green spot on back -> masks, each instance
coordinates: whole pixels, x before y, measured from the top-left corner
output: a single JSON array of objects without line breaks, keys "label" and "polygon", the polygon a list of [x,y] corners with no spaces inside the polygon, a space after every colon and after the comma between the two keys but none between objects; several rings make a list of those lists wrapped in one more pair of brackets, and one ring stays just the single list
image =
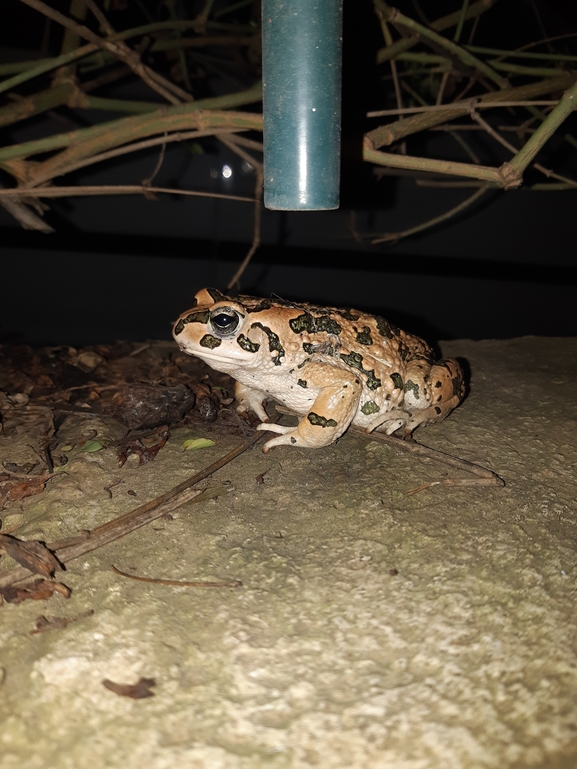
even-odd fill
[{"label": "green spot on back", "polygon": [[380,407],[373,401],[368,401],[363,404],[360,410],[363,414],[368,415],[380,412]]},{"label": "green spot on back", "polygon": [[356,334],[356,339],[359,344],[366,345],[373,345],[373,340],[370,333],[370,328],[366,325],[361,331]]},{"label": "green spot on back", "polygon": [[393,324],[389,323],[386,319],[379,316],[375,316],[375,319],[379,333],[384,337],[390,339],[399,334],[399,329]]},{"label": "green spot on back", "polygon": [[305,332],[312,333],[314,329],[314,322],[313,317],[308,313],[306,312],[289,320],[289,325],[293,332],[299,334]]}]

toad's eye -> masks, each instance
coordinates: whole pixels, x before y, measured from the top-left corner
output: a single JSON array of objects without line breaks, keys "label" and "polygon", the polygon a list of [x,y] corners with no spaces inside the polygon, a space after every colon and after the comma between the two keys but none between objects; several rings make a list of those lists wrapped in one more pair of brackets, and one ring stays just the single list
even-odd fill
[{"label": "toad's eye", "polygon": [[239,325],[240,319],[240,314],[231,308],[224,307],[216,310],[211,313],[210,320],[210,324],[215,335],[221,338],[233,336]]}]

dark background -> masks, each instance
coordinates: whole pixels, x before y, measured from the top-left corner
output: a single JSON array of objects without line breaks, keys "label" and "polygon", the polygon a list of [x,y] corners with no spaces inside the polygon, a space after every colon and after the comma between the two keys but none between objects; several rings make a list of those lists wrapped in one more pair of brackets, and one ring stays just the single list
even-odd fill
[{"label": "dark background", "polygon": [[[370,166],[357,161],[361,134],[367,129],[366,110],[389,107],[388,65],[374,66],[374,55],[383,42],[369,1],[345,0],[342,187],[340,211],[311,213],[263,212],[262,246],[241,281],[242,292],[375,310],[402,326],[431,338],[503,338],[530,334],[554,336],[577,335],[576,249],[577,191],[536,192],[525,189],[491,192],[476,206],[444,225],[392,245],[371,246],[365,234],[403,230],[444,212],[469,196],[474,190],[419,187],[412,178],[375,177]],[[224,288],[248,249],[252,236],[253,204],[210,199],[161,196],[153,201],[135,196],[50,201],[46,219],[57,231],[48,235],[25,231],[0,207],[0,341],[80,345],[121,339],[168,338],[172,319],[188,307],[195,292],[206,284]],[[155,185],[252,195],[255,177],[239,158],[211,138],[196,147],[169,145]],[[548,35],[577,32],[577,5],[571,0],[530,3],[523,0],[501,0],[480,22],[475,43],[509,48],[543,37],[542,25]],[[40,15],[15,0],[5,0],[0,35],[0,59],[32,58],[39,50],[44,26]],[[137,184],[152,173],[158,158],[158,148],[70,174],[62,184]],[[539,160],[560,173],[577,178],[576,153],[561,138],[571,129],[577,137],[577,126],[572,115]],[[434,132],[408,141],[408,154],[467,161],[445,134]],[[63,129],[56,118],[43,115],[0,133],[1,144],[23,141]],[[105,95],[153,100],[145,86],[129,81],[115,84]],[[505,149],[479,137],[477,148],[485,164],[496,165],[509,158]],[[421,8],[433,18],[461,7],[459,2],[421,2]],[[62,110],[61,117],[82,125],[115,116],[83,112],[81,116]],[[52,55],[59,52],[61,32],[54,27],[49,43]],[[212,80],[211,93],[224,93],[231,85]],[[416,15],[412,2],[398,4],[407,15]],[[529,171],[525,178],[528,184],[546,179]],[[110,14],[111,22],[119,29],[130,25]],[[69,3],[52,0],[52,5],[67,13]],[[189,19],[198,11],[194,2],[186,3]],[[233,170],[229,180],[222,175],[225,164]]]}]

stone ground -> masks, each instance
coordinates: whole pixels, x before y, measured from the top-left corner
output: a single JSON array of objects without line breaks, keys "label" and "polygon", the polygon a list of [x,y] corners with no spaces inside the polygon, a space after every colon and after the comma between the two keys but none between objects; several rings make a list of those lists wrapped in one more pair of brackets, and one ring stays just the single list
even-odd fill
[{"label": "stone ground", "polygon": [[[211,484],[224,483],[230,491],[217,499],[186,507],[70,564],[63,580],[74,590],[71,598],[0,606],[0,766],[4,769],[287,769],[469,769],[563,768],[577,765],[577,687],[576,588],[577,566],[577,339],[522,338],[504,341],[459,341],[443,344],[443,353],[467,358],[471,372],[470,395],[445,423],[416,431],[418,441],[492,468],[507,482],[505,488],[435,486],[411,495],[406,492],[443,477],[466,477],[459,471],[350,434],[326,450],[306,451],[283,447],[265,455],[255,448],[212,476]],[[140,467],[130,461],[119,471],[112,448],[79,456],[42,494],[11,506],[4,514],[4,530],[24,522],[17,536],[52,540],[93,527],[172,487],[238,444],[238,437],[219,438],[214,448],[184,453],[180,447],[191,431],[177,430],[153,463]],[[241,579],[244,587],[223,589],[180,587],[135,582],[113,573],[110,565],[145,576],[178,579]],[[103,678],[130,685],[142,677],[155,679],[154,697],[137,700],[120,696],[102,686]],[[60,630],[30,635],[39,613],[71,617],[89,609],[95,613]],[[104,490],[114,478],[123,481],[109,494]]]}]

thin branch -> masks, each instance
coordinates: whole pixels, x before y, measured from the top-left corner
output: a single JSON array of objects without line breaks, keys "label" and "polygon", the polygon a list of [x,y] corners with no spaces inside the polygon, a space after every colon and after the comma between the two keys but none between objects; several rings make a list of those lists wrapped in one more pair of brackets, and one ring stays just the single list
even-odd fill
[{"label": "thin branch", "polygon": [[33,8],[52,20],[73,31],[81,37],[99,47],[110,52],[126,64],[151,88],[172,104],[179,104],[181,100],[172,95],[173,84],[170,84],[170,90],[166,86],[168,82],[141,62],[140,57],[125,44],[121,41],[111,42],[100,37],[83,25],[78,23],[56,10],[47,5],[41,0],[19,0],[25,4]]},{"label": "thin branch", "polygon": [[440,106],[442,103],[445,89],[447,81],[451,73],[447,71],[443,73],[436,100],[436,106]]},{"label": "thin branch", "polygon": [[62,187],[58,186],[38,187],[29,189],[21,188],[0,189],[0,200],[12,200],[38,198],[56,198],[82,196],[121,195],[143,194],[148,197],[150,193],[161,193],[175,195],[206,197],[253,203],[255,199],[253,198],[223,194],[173,188],[151,187],[142,184],[140,185],[114,185],[78,186]]},{"label": "thin branch", "polygon": [[[177,51],[180,69],[180,75],[188,92],[191,92],[192,90],[188,69],[185,51],[180,47]],[[177,19],[175,4],[174,0],[167,0],[166,4],[171,18],[176,21]],[[175,31],[174,35],[179,40],[183,34],[179,31]],[[205,24],[203,27],[203,32],[205,29]]]},{"label": "thin branch", "polygon": [[[403,103],[397,68],[396,58],[392,58],[388,61],[390,62],[390,67],[393,80],[397,107],[401,111],[403,107]],[[382,33],[387,47],[390,49],[393,43],[389,28],[387,23],[381,16],[379,19]]]},{"label": "thin branch", "polygon": [[[367,112],[366,117],[371,118],[385,116],[389,116],[413,114],[420,114],[442,110],[446,111],[453,110],[462,113],[464,101],[458,104],[429,105],[418,107],[414,107],[398,109],[382,110]],[[516,107],[543,106],[553,106],[558,104],[558,100],[507,101],[491,102],[481,102],[479,97],[475,97],[468,101],[475,109],[505,108]]]},{"label": "thin branch", "polygon": [[[499,61],[505,58],[520,58],[536,60],[556,61],[572,63],[577,61],[577,56],[565,54],[549,53],[527,53],[526,48],[541,44],[546,41],[539,41],[532,43],[525,47],[510,51],[503,49],[497,49],[488,47],[465,45],[464,47],[472,52],[497,57]],[[560,36],[560,38],[550,38],[552,40],[569,37],[577,37],[577,33],[572,33]],[[494,59],[490,61],[494,64]]]},{"label": "thin branch", "polygon": [[453,41],[458,44],[461,36],[469,5],[469,0],[463,0],[463,4],[460,12],[459,19],[454,36]]},{"label": "thin branch", "polygon": [[141,184],[149,190],[153,181],[156,177],[161,168],[164,161],[167,142],[166,139],[166,133],[163,138],[164,140],[161,145],[161,149],[154,169],[150,176],[142,180]]},{"label": "thin branch", "polygon": [[[89,56],[98,52],[101,46],[91,43],[66,54],[57,57],[6,64],[0,64],[0,74],[19,73],[0,83],[0,93],[13,89],[22,83],[79,59]],[[116,34],[110,38],[109,42],[128,39],[166,30],[197,30],[198,22],[193,20],[186,21],[171,21],[157,22],[126,30]],[[237,34],[242,32],[255,34],[251,27],[212,22],[208,22],[207,27],[233,31]]]},{"label": "thin branch", "polygon": [[123,571],[111,564],[111,569],[117,574],[136,581],[148,583],[184,587],[216,587],[220,588],[225,587],[242,587],[243,583],[239,580],[225,581],[198,581],[178,580],[158,578],[150,578],[131,574]]},{"label": "thin branch", "polygon": [[237,270],[227,285],[227,290],[231,289],[239,283],[240,279],[260,245],[261,239],[261,226],[263,183],[264,175],[263,168],[263,164],[241,148],[236,136],[222,136],[218,135],[218,138],[227,146],[255,168],[255,200],[253,226],[253,239],[248,252]]},{"label": "thin branch", "polygon": [[426,457],[465,471],[477,476],[477,480],[452,481],[445,485],[467,485],[471,484],[490,485],[501,487],[505,486],[505,481],[493,471],[479,465],[421,444],[414,440],[407,440],[375,431],[367,434],[362,428],[351,427],[350,431],[369,440],[386,443],[400,450]]},{"label": "thin branch", "polygon": [[[474,110],[470,116],[491,136],[499,143],[510,151],[513,155],[518,156],[521,152],[503,137],[488,123],[484,120]],[[565,184],[573,187],[577,187],[577,182],[563,176],[557,174],[551,170],[537,163],[533,163],[534,168],[550,178],[554,178]]]},{"label": "thin branch", "polygon": [[[12,216],[19,222],[23,229],[40,231],[46,234],[54,232],[54,229],[35,213],[31,211],[23,201],[19,201],[9,196],[4,198],[0,197],[0,206],[1,206]],[[6,190],[0,182],[0,196]]]},{"label": "thin branch", "polygon": [[487,191],[488,185],[485,184],[477,190],[469,197],[458,205],[441,215],[406,230],[395,233],[389,233],[371,240],[371,244],[376,244],[388,242],[396,242],[401,239],[415,234],[431,228],[454,217],[473,204]]},{"label": "thin branch", "polygon": [[508,81],[499,75],[487,64],[462,47],[447,39],[430,28],[418,23],[391,7],[383,0],[374,0],[377,14],[394,25],[410,31],[420,36],[421,40],[447,51],[449,55],[461,62],[467,67],[472,68],[486,77],[500,88],[505,90],[509,85]]},{"label": "thin branch", "polygon": [[[404,37],[396,42],[391,46],[380,49],[377,53],[377,65],[392,58],[398,57],[399,54],[409,49],[420,42],[420,37],[416,35],[408,37]],[[459,10],[431,22],[430,28],[438,32],[452,27],[458,24],[461,13]],[[477,17],[491,8],[495,0],[480,0],[470,6],[466,14],[466,19]]]}]

